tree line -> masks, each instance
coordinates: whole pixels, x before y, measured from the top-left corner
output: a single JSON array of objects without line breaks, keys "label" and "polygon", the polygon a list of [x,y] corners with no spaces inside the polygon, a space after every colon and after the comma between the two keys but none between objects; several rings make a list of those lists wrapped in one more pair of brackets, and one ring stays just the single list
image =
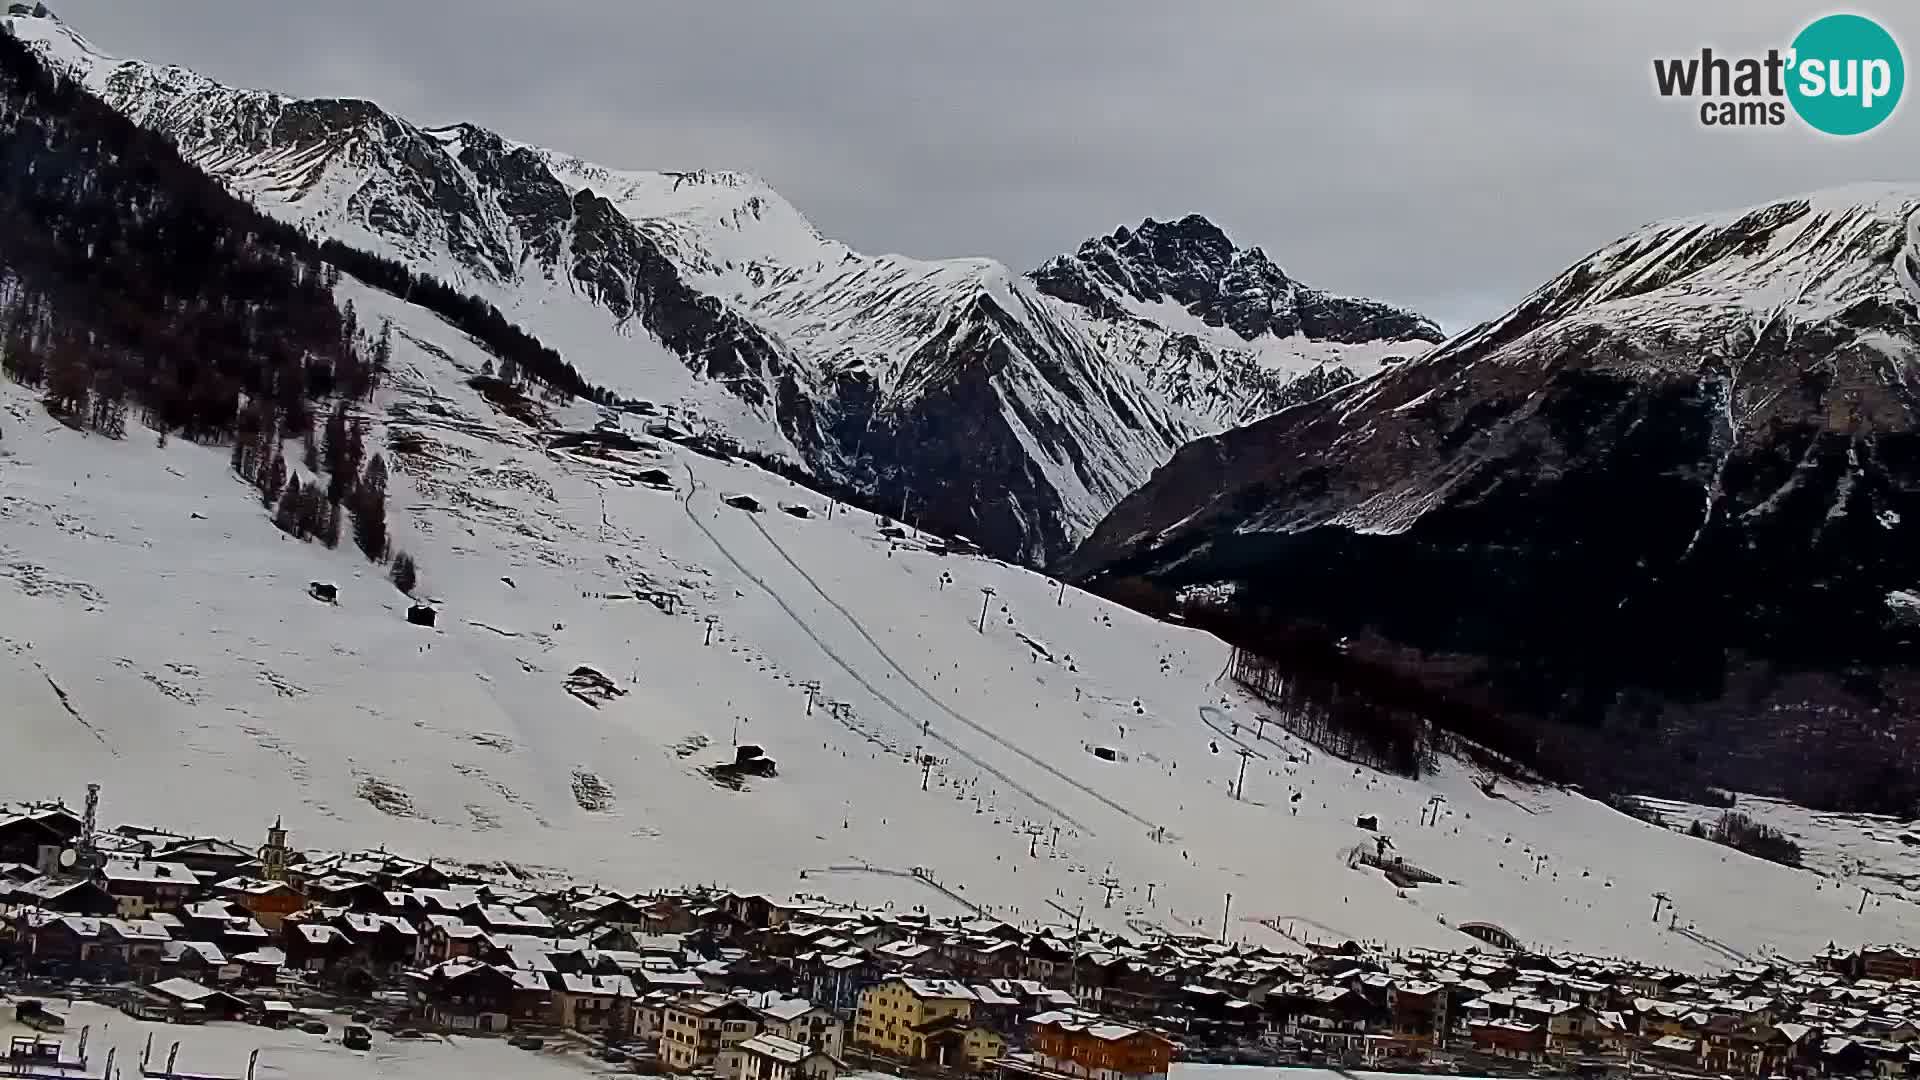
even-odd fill
[{"label": "tree line", "polygon": [[1438,753],[1454,754],[1496,774],[1525,779],[1571,780],[1573,772],[1556,747],[1517,718],[1436,685],[1314,623],[1245,610],[1231,600],[1186,598],[1142,577],[1125,577],[1099,583],[1096,590],[1107,598],[1157,618],[1173,617],[1213,634],[1234,648],[1228,674],[1275,708],[1274,721],[1296,735],[1354,763],[1415,778],[1432,769]]}]

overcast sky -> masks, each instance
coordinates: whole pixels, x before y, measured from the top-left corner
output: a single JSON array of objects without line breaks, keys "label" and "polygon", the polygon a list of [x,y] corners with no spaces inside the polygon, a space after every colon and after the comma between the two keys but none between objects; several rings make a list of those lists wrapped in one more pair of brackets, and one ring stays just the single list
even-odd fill
[{"label": "overcast sky", "polygon": [[[1411,305],[1454,329],[1497,313],[1574,258],[1647,221],[1858,180],[1920,180],[1920,106],[1910,101],[1875,134],[1846,142],[1821,138],[1800,127],[1717,130],[1700,126],[1696,106],[1654,95],[1653,57],[1784,47],[1803,23],[1832,9],[1807,3],[1611,0],[1604,4],[1406,0],[1007,0],[328,0],[49,0],[53,9],[107,52],[189,65],[223,81],[306,95],[367,96],[420,123],[471,121],[618,168],[735,168],[763,175],[825,231],[863,250],[924,256],[991,255],[1024,270],[1120,223],[1201,211],[1308,283]],[[1920,44],[1920,10],[1884,1],[1858,11],[1880,18],[1913,53]]]}]

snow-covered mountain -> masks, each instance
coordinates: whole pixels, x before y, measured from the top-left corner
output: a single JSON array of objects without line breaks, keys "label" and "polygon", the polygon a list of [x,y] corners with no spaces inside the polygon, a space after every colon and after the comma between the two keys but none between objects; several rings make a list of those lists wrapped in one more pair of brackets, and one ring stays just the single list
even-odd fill
[{"label": "snow-covered mountain", "polygon": [[[750,464],[652,438],[641,419],[524,391],[494,366],[517,351],[434,291],[350,252],[321,253],[235,205],[201,175],[76,95],[55,93],[18,43],[5,40],[9,210],[7,379],[0,386],[0,744],[8,750],[0,800],[59,798],[102,784],[107,817],[242,838],[281,818],[304,848],[384,847],[537,874],[540,865],[623,889],[702,882],[761,892],[988,913],[1026,925],[1086,920],[1118,933],[1214,933],[1284,946],[1353,938],[1469,947],[1463,923],[1493,922],[1523,941],[1717,967],[1771,945],[1804,955],[1822,944],[1905,937],[1917,910],[1893,899],[1864,913],[1819,880],[1631,820],[1569,790],[1500,782],[1444,756],[1411,780],[1378,775],[1283,734],[1222,675],[1223,645],[838,503]],[[176,258],[164,244],[86,246],[68,223],[137,218],[156,236],[214,239]],[[145,338],[117,328],[166,327],[196,307],[251,311],[260,320]],[[1383,837],[1433,879],[1398,884],[1356,857]],[[170,408],[190,381],[208,410],[237,393],[223,423],[169,424]],[[347,304],[378,336],[358,335],[368,368],[340,343]],[[48,291],[100,273],[107,289],[44,303]],[[157,271],[194,287],[186,300],[143,284]],[[1675,904],[1675,923],[1645,917],[1654,890]],[[254,346],[233,353],[215,331],[236,325]],[[374,449],[354,488],[334,485]],[[139,408],[112,392],[129,375]],[[1218,924],[1223,892],[1238,923]]]},{"label": "snow-covered mountain", "polygon": [[[1072,560],[1076,574],[1149,576],[1169,585],[1233,583],[1277,613],[1377,636],[1427,658],[1471,656],[1508,703],[1554,716],[1666,730],[1721,785],[1837,802],[1864,794],[1899,801],[1920,796],[1913,726],[1920,709],[1912,625],[1894,617],[1920,577],[1920,228],[1920,188],[1850,188],[1646,227],[1583,258],[1505,315],[1375,379],[1187,447],[1108,517]],[[1601,772],[1671,770],[1672,744],[1639,754],[1623,739],[1582,765]]]},{"label": "snow-covered mountain", "polygon": [[1421,354],[1443,338],[1437,324],[1415,313],[1373,300],[1332,296],[1290,278],[1258,248],[1238,248],[1217,225],[1196,214],[1171,222],[1146,221],[1085,242],[1077,252],[1052,259],[1030,275],[1040,290],[1083,311],[1103,352],[1130,360],[1164,396],[1222,428],[1254,420]]},{"label": "snow-covered mountain", "polygon": [[[799,211],[757,178],[725,171],[645,172],[613,170],[469,125],[421,128],[365,100],[305,100],[225,86],[187,69],[108,57],[41,6],[18,5],[6,20],[12,32],[137,122],[168,134],[188,158],[269,213],[481,295],[557,350],[594,384],[868,495],[929,525],[968,535],[997,553],[1039,564],[1060,556],[1184,441],[1377,367],[1390,335],[1430,336],[1431,324],[1381,306],[1332,300],[1290,282],[1256,252],[1200,243],[1154,278],[1164,323],[1144,306],[1083,305],[1111,281],[1065,289],[1073,270],[1051,264],[1032,281],[984,258],[937,261],[863,254],[822,236]],[[1120,245],[1142,282],[1139,258],[1171,258],[1179,245]],[[1248,319],[1262,296],[1272,308],[1257,328]]]},{"label": "snow-covered mountain", "polygon": [[[1571,791],[1502,784],[1490,795],[1469,767],[1448,759],[1420,782],[1372,773],[1252,721],[1267,710],[1219,678],[1226,649],[1210,635],[1148,619],[1005,562],[953,554],[915,530],[893,530],[768,473],[599,426],[597,411],[576,405],[501,412],[473,382],[492,358],[427,312],[346,279],[338,298],[395,327],[392,370],[361,414],[392,465],[387,498],[393,543],[416,556],[437,627],[411,625],[407,600],[348,543],[336,550],[281,534],[222,446],[81,434],[49,416],[34,391],[0,380],[0,697],[5,697],[6,799],[69,797],[101,782],[106,816],[246,838],[281,814],[302,847],[386,847],[422,856],[554,868],[619,889],[693,883],[957,912],[967,903],[1021,924],[1086,920],[1119,933],[1221,933],[1222,893],[1233,893],[1230,935],[1284,948],[1348,937],[1469,949],[1461,922],[1492,921],[1526,941],[1713,969],[1767,946],[1806,956],[1829,942],[1905,940],[1920,932],[1920,907],[1891,899],[1856,916],[1854,895],[1800,873],[1636,821]],[[1378,835],[1355,826],[1373,816],[1400,855],[1448,881],[1404,890],[1348,858]],[[733,758],[735,742],[762,747],[778,774],[724,784],[708,770]],[[1668,893],[1689,936],[1647,918],[1650,893]],[[314,581],[337,585],[333,603],[309,594]],[[1235,799],[1241,746],[1253,754]]]}]

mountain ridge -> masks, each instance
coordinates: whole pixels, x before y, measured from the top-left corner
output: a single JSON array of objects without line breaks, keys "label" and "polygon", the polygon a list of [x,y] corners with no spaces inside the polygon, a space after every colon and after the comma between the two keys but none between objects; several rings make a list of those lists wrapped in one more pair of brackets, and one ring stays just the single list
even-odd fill
[{"label": "mountain ridge", "polygon": [[[1887,718],[1920,715],[1911,681],[1913,634],[1894,618],[1895,596],[1920,580],[1920,294],[1914,289],[1920,188],[1854,187],[1646,226],[1576,262],[1506,313],[1371,381],[1187,446],[1108,516],[1063,569],[1087,581],[1142,575],[1170,589],[1203,584],[1241,590],[1237,605],[1366,637],[1416,670],[1465,663],[1478,674],[1454,687],[1490,693],[1509,710],[1589,725],[1646,725],[1707,755],[1703,781],[1831,803],[1863,762],[1859,739],[1886,731]],[[1785,751],[1767,755],[1713,746],[1704,734],[1759,713],[1745,740]],[[1871,764],[1901,763],[1888,792],[1919,792],[1920,761],[1875,754]],[[1618,752],[1634,774],[1607,779],[1647,781],[1647,756]]]},{"label": "mountain ridge", "polygon": [[1262,374],[1250,360],[1228,375],[1230,408],[1178,393],[1156,357],[1118,342],[1099,321],[992,260],[928,261],[862,254],[826,237],[771,188],[747,174],[719,171],[653,173],[606,168],[465,124],[418,127],[362,99],[292,99],[269,91],[229,89],[188,69],[109,57],[40,7],[13,6],[8,28],[134,119],[169,134],[189,159],[274,215],[477,293],[557,349],[594,384],[759,454],[793,463],[1007,556],[1042,565],[1066,553],[1100,516],[1186,440],[1267,407],[1273,389],[1299,373]]}]

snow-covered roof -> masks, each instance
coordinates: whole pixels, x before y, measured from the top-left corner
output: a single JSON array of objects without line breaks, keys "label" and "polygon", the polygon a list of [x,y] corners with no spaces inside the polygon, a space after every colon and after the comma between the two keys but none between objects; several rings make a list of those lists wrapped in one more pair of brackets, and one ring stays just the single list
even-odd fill
[{"label": "snow-covered roof", "polygon": [[194,886],[198,884],[198,879],[192,870],[184,864],[164,861],[109,859],[100,872],[110,887],[119,884],[173,885]]},{"label": "snow-covered roof", "polygon": [[809,1055],[808,1046],[775,1035],[762,1033],[740,1042],[736,1047],[740,1052],[761,1055],[789,1065],[797,1065]]}]

